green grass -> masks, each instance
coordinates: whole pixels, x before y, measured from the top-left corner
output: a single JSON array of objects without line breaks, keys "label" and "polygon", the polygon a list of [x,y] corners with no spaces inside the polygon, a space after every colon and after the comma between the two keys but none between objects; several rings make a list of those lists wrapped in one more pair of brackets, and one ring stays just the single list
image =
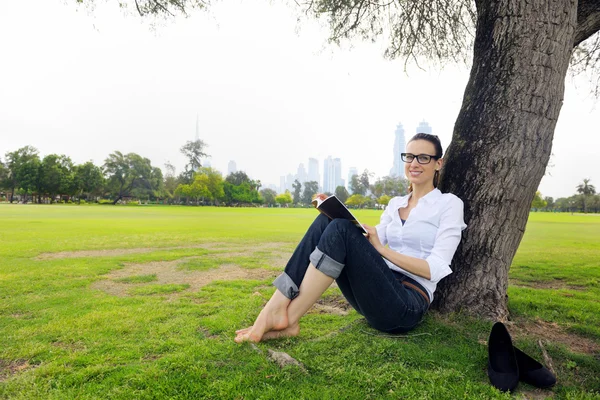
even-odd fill
[{"label": "green grass", "polygon": [[[234,330],[252,323],[260,308],[272,293],[271,279],[230,279],[225,275],[197,289],[191,284],[159,280],[156,272],[147,272],[141,267],[125,277],[123,273],[136,266],[177,264],[170,273],[193,279],[203,273],[215,273],[221,265],[234,265],[252,271],[281,269],[282,255],[289,254],[316,213],[311,209],[265,209],[169,207],[53,206],[0,205],[0,398],[23,399],[65,399],[324,398],[411,398],[416,399],[511,398],[492,389],[485,373],[487,358],[486,342],[491,323],[458,315],[440,316],[431,312],[420,326],[406,338],[387,338],[372,329],[352,310],[347,316],[312,312],[303,318],[301,336],[258,344],[263,354],[268,349],[286,352],[305,365],[307,373],[296,367],[280,368],[250,346],[233,343]],[[548,324],[574,340],[600,346],[600,245],[600,217],[533,213],[510,272],[509,307],[516,325]],[[598,398],[600,388],[600,356],[576,350],[558,339],[545,344],[560,378],[556,388],[540,393],[557,398]],[[542,355],[533,335],[519,337],[517,345],[540,360]],[[358,217],[365,223],[376,224],[380,214],[376,211],[358,211]],[[122,285],[122,292],[112,294],[101,285]],[[528,396],[532,388],[522,384],[515,396]],[[325,295],[335,300],[340,296],[339,289],[329,289]],[[136,252],[110,252],[109,249],[132,249]],[[52,258],[51,253],[76,252]]]}]

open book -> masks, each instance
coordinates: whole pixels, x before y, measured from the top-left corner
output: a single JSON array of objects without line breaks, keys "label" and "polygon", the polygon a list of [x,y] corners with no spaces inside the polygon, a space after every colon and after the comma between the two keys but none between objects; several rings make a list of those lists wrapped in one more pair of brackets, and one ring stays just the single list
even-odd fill
[{"label": "open book", "polygon": [[358,220],[342,202],[334,195],[332,195],[323,200],[316,198],[311,203],[322,213],[331,219],[345,219],[349,220],[354,223],[355,226],[360,229],[362,233],[367,234],[367,232],[362,225]]}]

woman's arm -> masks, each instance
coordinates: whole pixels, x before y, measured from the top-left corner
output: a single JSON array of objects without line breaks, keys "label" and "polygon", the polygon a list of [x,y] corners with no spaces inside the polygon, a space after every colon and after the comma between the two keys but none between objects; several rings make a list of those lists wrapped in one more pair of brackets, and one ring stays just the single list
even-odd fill
[{"label": "woman's arm", "polygon": [[466,226],[463,219],[463,203],[459,198],[454,196],[449,202],[441,215],[440,222],[431,253],[426,259],[422,259],[405,255],[384,246],[377,235],[378,231],[372,227],[364,226],[368,233],[367,238],[379,253],[385,258],[392,263],[412,274],[419,276],[434,282],[438,282],[443,278],[452,272],[450,265],[455,252],[461,239],[461,232]]},{"label": "woman's arm", "polygon": [[431,279],[431,273],[429,265],[426,260],[401,254],[383,245],[379,239],[376,228],[364,224],[364,226],[368,233],[367,237],[371,243],[380,254],[389,261],[394,264],[413,274],[429,280]]}]

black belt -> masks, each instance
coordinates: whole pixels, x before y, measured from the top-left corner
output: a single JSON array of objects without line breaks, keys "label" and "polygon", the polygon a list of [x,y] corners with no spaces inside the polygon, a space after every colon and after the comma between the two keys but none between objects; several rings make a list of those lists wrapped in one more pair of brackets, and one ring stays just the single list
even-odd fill
[{"label": "black belt", "polygon": [[422,296],[425,300],[428,305],[431,303],[429,296],[425,288],[419,283],[415,280],[397,271],[393,270],[392,271],[396,276],[397,280],[399,280],[403,285],[408,287],[414,290]]}]

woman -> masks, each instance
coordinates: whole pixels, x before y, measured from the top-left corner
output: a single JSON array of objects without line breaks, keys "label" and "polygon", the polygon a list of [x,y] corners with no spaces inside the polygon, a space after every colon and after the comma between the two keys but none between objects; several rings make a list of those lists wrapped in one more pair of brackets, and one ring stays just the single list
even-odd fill
[{"label": "woman", "polygon": [[419,133],[407,143],[407,153],[402,153],[402,159],[405,163],[405,173],[410,183],[408,195],[392,199],[381,217],[380,224],[375,227],[364,225],[368,233],[366,237],[348,220],[330,220],[322,214],[317,217],[294,252],[283,273],[273,282],[277,289],[257,318],[253,326],[236,331],[236,342],[251,341],[255,342],[273,338],[299,335],[299,318],[305,314],[334,280],[349,303],[376,329],[390,333],[400,333],[413,329],[421,321],[431,302],[438,282],[451,273],[450,264],[461,237],[461,232],[466,226],[463,220],[463,202],[453,194],[443,194],[436,188],[443,161],[441,144],[437,136]]}]

